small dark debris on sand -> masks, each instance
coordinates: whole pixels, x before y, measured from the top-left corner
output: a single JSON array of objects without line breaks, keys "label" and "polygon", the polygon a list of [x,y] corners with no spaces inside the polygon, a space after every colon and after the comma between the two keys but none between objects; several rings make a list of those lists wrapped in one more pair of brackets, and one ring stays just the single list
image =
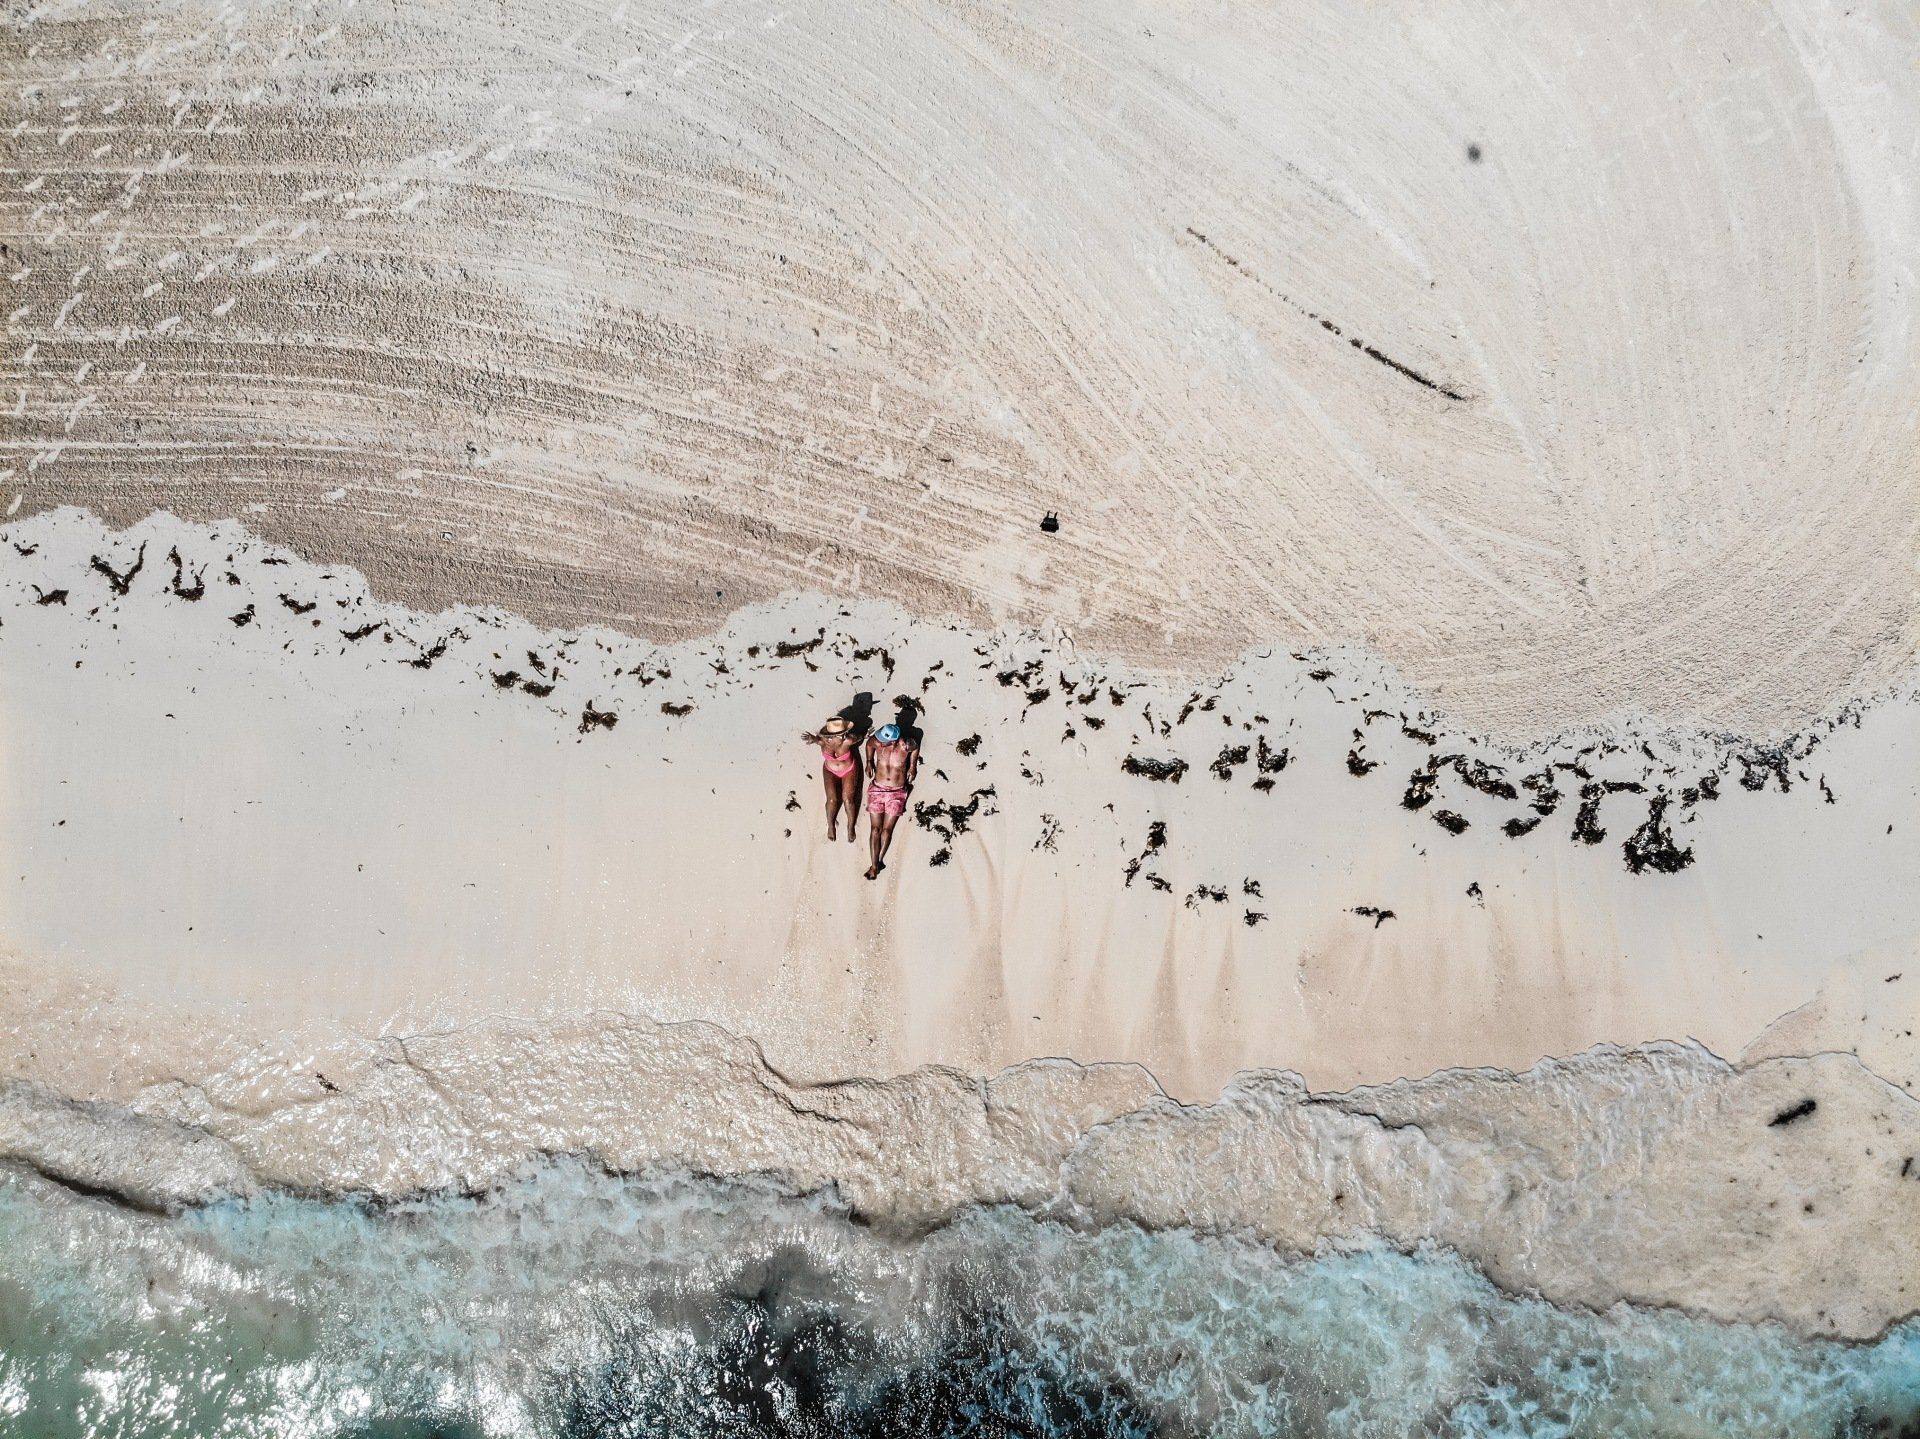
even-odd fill
[{"label": "small dark debris on sand", "polygon": [[1735,756],[1742,769],[1740,783],[1744,789],[1757,792],[1765,789],[1770,781],[1777,781],[1781,793],[1790,793],[1791,783],[1789,765],[1793,757],[1788,746],[1780,745],[1755,749]]},{"label": "small dark debris on sand", "polygon": [[1258,912],[1249,910],[1244,913],[1244,923],[1249,927],[1255,926],[1265,921],[1268,916],[1263,912]]},{"label": "small dark debris on sand", "polygon": [[384,627],[384,621],[373,621],[349,631],[342,631],[342,637],[351,642],[356,642],[363,639],[380,630]]},{"label": "small dark debris on sand", "polygon": [[997,811],[993,803],[998,793],[992,785],[973,791],[965,804],[950,802],[915,802],[912,817],[921,828],[937,835],[944,843],[929,860],[931,866],[945,865],[951,857],[951,844],[956,838],[967,833],[975,819],[989,816]]},{"label": "small dark debris on sand", "polygon": [[685,703],[663,702],[660,707],[662,713],[674,717],[683,717],[692,712],[695,707],[692,703]]},{"label": "small dark debris on sand", "polygon": [[[1166,846],[1166,822],[1157,820],[1150,823],[1146,844],[1141,854],[1130,860],[1125,871],[1125,885],[1130,888],[1146,861]],[[1147,876],[1151,881],[1153,876]]]},{"label": "small dark debris on sand", "polygon": [[32,586],[35,593],[35,604],[39,606],[46,606],[58,604],[66,605],[70,591],[64,588],[58,588],[42,591],[38,585]]},{"label": "small dark debris on sand", "polygon": [[1769,1122],[1769,1127],[1781,1127],[1794,1123],[1811,1115],[1817,1110],[1817,1100],[1809,1097],[1788,1108],[1779,1111]]},{"label": "small dark debris on sand", "polygon": [[145,565],[146,544],[142,542],[132,564],[123,572],[117,571],[100,555],[91,556],[91,569],[107,578],[114,593],[119,596],[127,595],[134,579],[141,571]]},{"label": "small dark debris on sand", "polygon": [[1039,522],[1039,527],[1043,533],[1053,534],[1059,532],[1060,522],[1056,512],[1047,512]]},{"label": "small dark debris on sand", "polygon": [[1700,777],[1696,784],[1683,789],[1680,796],[1683,806],[1690,808],[1701,802],[1714,800],[1719,797],[1719,776],[1715,774],[1707,774]]},{"label": "small dark debris on sand", "polygon": [[1664,818],[1669,802],[1667,795],[1660,795],[1651,801],[1647,819],[1622,847],[1629,871],[1638,874],[1650,869],[1660,873],[1674,874],[1693,864],[1692,847],[1683,848],[1676,845]]},{"label": "small dark debris on sand", "polygon": [[1502,827],[1503,831],[1509,838],[1519,838],[1529,833],[1541,823],[1541,818],[1536,816],[1529,818],[1509,818]]},{"label": "small dark debris on sand", "polygon": [[491,678],[496,687],[503,690],[511,688],[520,682],[521,676],[517,670],[508,670],[503,672],[491,672]]},{"label": "small dark debris on sand", "polygon": [[1469,822],[1466,818],[1451,810],[1440,809],[1434,811],[1431,817],[1435,823],[1452,834],[1457,835],[1463,833],[1469,826]]},{"label": "small dark debris on sand", "polygon": [[1217,904],[1226,902],[1228,896],[1227,891],[1221,887],[1202,885],[1197,887],[1186,897],[1185,904],[1190,909],[1197,909],[1201,900],[1207,900]]},{"label": "small dark debris on sand", "polygon": [[1157,781],[1178,784],[1189,767],[1185,759],[1163,760],[1139,757],[1129,752],[1122,762],[1123,772]]},{"label": "small dark debris on sand", "polygon": [[1379,766],[1378,762],[1369,760],[1363,757],[1357,747],[1349,751],[1346,761],[1348,772],[1352,775],[1358,777],[1364,776]]},{"label": "small dark debris on sand", "polygon": [[824,642],[824,629],[813,638],[804,642],[792,641],[779,643],[773,648],[777,658],[791,658],[811,653]]},{"label": "small dark debris on sand", "polygon": [[1479,903],[1483,903],[1483,890],[1476,880],[1468,885],[1465,892],[1468,897]]},{"label": "small dark debris on sand", "polygon": [[579,723],[578,732],[584,734],[595,728],[612,729],[618,722],[618,712],[598,710],[590,700],[583,709]]},{"label": "small dark debris on sand", "polygon": [[1249,745],[1225,746],[1210,766],[1211,771],[1219,780],[1226,781],[1232,778],[1234,767],[1248,762],[1252,753]]},{"label": "small dark debris on sand", "polygon": [[882,647],[875,647],[855,650],[853,657],[857,662],[865,662],[878,658],[889,680],[894,673],[895,663],[889,651]]},{"label": "small dark debris on sand", "polygon": [[1481,793],[1507,801],[1515,801],[1519,795],[1513,784],[1504,779],[1498,769],[1481,760],[1455,754],[1437,757],[1429,763],[1435,766],[1450,765],[1463,783]]},{"label": "small dark debris on sand", "polygon": [[296,615],[304,615],[316,608],[317,602],[301,602],[282,592],[278,597],[283,606]]},{"label": "small dark debris on sand", "polygon": [[449,641],[447,637],[442,637],[431,646],[405,662],[411,667],[424,670],[431,668],[433,664],[447,652]]},{"label": "small dark debris on sand", "polygon": [[790,812],[800,810],[802,806],[795,792],[790,790],[785,805],[785,809]]},{"label": "small dark debris on sand", "polygon": [[537,699],[543,699],[551,696],[557,685],[552,682],[537,682],[529,680],[520,685],[522,692]]},{"label": "small dark debris on sand", "polygon": [[1397,918],[1394,910],[1368,905],[1360,905],[1352,908],[1351,912],[1359,916],[1372,919],[1373,927],[1377,930],[1384,922]]},{"label": "small dark debris on sand", "polygon": [[982,736],[976,733],[968,736],[957,742],[955,746],[956,751],[964,757],[971,757],[977,752],[982,742]]},{"label": "small dark debris on sand", "polygon": [[1433,769],[1426,768],[1412,773],[1401,799],[1402,806],[1411,811],[1417,811],[1433,801],[1437,775]]},{"label": "small dark debris on sand", "polygon": [[171,548],[167,557],[173,566],[173,574],[169,583],[169,592],[177,598],[191,602],[200,600],[204,595],[206,588],[203,570],[196,573],[190,586],[185,582],[185,564],[176,548]]},{"label": "small dark debris on sand", "polygon": [[229,616],[230,622],[237,628],[245,627],[253,622],[255,617],[255,605],[249,604],[244,610]]},{"label": "small dark debris on sand", "polygon": [[1262,897],[1262,886],[1260,881],[1246,877],[1242,884],[1242,894],[1252,897]]},{"label": "small dark debris on sand", "polygon": [[1582,785],[1580,806],[1577,812],[1572,833],[1573,837],[1589,845],[1601,843],[1606,838],[1606,830],[1597,824],[1600,803],[1605,791],[1599,784],[1591,783]]}]

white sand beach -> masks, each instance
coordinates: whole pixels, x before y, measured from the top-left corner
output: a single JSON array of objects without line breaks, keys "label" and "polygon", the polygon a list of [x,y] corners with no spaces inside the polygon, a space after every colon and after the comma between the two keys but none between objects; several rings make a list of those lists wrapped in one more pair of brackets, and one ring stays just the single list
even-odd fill
[{"label": "white sand beach", "polygon": [[[1386,1255],[1584,1323],[1671,1322],[1686,1344],[1875,1342],[1897,1376],[1920,1306],[1920,78],[1920,17],[1902,4],[1296,5],[463,5],[434,0],[196,5],[37,0],[0,22],[0,268],[11,298],[0,380],[0,1234],[81,1234],[94,1205],[152,1276],[179,1235],[190,1274],[235,1214],[394,1235],[389,1205],[512,1206],[545,1183],[666,1185],[665,1207],[804,1204],[889,1255],[1011,1218],[1075,1236],[1180,1236],[1306,1263]],[[906,726],[922,768],[883,871],[825,828],[819,751],[799,737],[831,716]],[[60,1325],[0,1320],[0,1427],[27,1407],[8,1354]],[[1560,1368],[1500,1352],[1485,1388]],[[87,1288],[42,1254],[54,1296]],[[0,1258],[0,1298],[33,1288]]]}]

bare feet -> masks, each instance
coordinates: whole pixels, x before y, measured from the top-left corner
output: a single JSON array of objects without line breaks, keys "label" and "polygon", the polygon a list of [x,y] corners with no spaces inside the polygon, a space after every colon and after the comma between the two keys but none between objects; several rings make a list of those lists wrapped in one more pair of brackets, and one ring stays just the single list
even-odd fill
[{"label": "bare feet", "polygon": [[875,879],[880,871],[884,868],[883,864],[876,862],[871,865],[865,874],[866,879],[871,880]]},{"label": "bare feet", "polygon": [[837,839],[837,820],[830,818],[828,826],[828,838],[830,842]]}]

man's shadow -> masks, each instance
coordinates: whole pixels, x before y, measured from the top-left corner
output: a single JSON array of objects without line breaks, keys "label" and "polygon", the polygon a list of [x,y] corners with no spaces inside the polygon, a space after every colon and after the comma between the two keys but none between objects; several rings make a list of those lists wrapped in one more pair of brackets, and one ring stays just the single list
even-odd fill
[{"label": "man's shadow", "polygon": [[893,721],[899,728],[903,737],[915,749],[922,748],[924,733],[918,723],[924,711],[917,701],[906,695],[895,696],[896,713]]}]

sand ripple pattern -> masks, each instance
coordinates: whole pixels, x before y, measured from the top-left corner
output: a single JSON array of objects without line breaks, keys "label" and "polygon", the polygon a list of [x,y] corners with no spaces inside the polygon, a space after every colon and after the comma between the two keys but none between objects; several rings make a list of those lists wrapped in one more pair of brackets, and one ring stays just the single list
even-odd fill
[{"label": "sand ripple pattern", "polygon": [[1489,729],[1536,733],[1624,706],[1758,731],[1790,725],[1911,657],[1916,474],[1914,273],[1920,194],[1904,181],[1920,129],[1911,9],[1795,0],[1762,25],[1747,4],[1403,7],[801,4],[276,3],[135,5],[46,0],[8,20],[0,268],[9,284],[1,480],[30,511],[76,501],[124,524],[160,506],[197,518],[232,516],[313,558],[362,567],[385,595],[421,605],[496,603],[548,624],[597,621],[666,641],[703,632],[740,606],[792,589],[874,597],[974,620],[1059,624],[1120,659],[1191,670],[1260,643],[1368,642],[1452,710]]}]

